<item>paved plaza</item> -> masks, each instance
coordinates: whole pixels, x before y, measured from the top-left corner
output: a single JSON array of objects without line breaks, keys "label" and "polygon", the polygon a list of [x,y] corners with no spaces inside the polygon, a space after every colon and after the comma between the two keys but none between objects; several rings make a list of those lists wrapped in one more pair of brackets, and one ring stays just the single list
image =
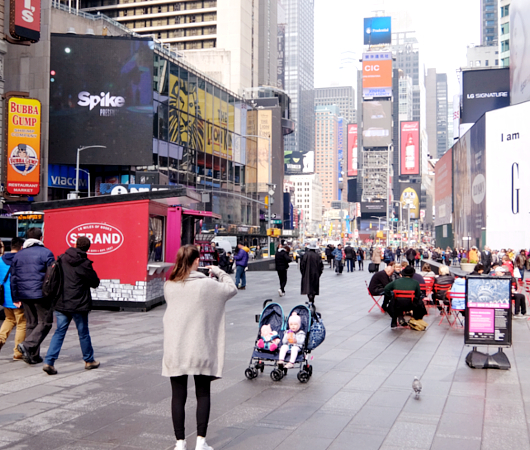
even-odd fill
[{"label": "paved plaza", "polygon": [[[450,329],[446,322],[440,326],[438,312],[424,318],[431,324],[426,332],[390,329],[390,317],[375,311],[367,312],[373,303],[366,293],[365,282],[371,275],[366,271],[336,275],[327,268],[321,280],[321,295],[315,300],[327,328],[327,340],[312,353],[313,376],[307,384],[301,384],[292,370],[281,382],[272,382],[268,368],[256,380],[248,381],[244,376],[257,332],[254,316],[261,311],[263,299],[270,298],[279,301],[286,311],[305,300],[300,295],[300,277],[296,263],[290,269],[286,297],[279,299],[276,272],[247,272],[248,287],[227,304],[227,346],[224,377],[212,384],[212,405],[208,441],[216,450],[327,449],[437,449],[464,450],[530,449],[528,426],[530,419],[530,321],[514,321],[514,346],[506,352],[512,364],[511,371],[472,370],[463,362],[470,348],[463,345],[463,329]],[[12,361],[13,334],[0,353],[0,448],[13,450],[172,449],[175,443],[170,416],[170,385],[168,379],[161,377],[163,306],[146,313],[95,311],[90,316],[91,334],[100,369],[85,371],[74,324],[72,324],[56,367],[59,375],[49,376],[42,371],[42,364],[34,366]],[[195,398],[191,381],[186,420],[189,449],[195,446]],[[417,400],[410,388],[415,375],[423,382],[423,391]],[[44,355],[52,334],[43,343]]]}]

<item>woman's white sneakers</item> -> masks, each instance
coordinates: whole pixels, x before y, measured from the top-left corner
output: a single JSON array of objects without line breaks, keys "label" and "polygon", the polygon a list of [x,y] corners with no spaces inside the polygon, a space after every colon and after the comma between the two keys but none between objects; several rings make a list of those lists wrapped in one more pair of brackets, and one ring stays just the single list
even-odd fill
[{"label": "woman's white sneakers", "polygon": [[207,445],[206,441],[204,437],[197,437],[196,447],[195,450],[213,450],[213,448]]},{"label": "woman's white sneakers", "polygon": [[175,446],[175,450],[187,450],[186,440],[177,440],[177,442]]}]

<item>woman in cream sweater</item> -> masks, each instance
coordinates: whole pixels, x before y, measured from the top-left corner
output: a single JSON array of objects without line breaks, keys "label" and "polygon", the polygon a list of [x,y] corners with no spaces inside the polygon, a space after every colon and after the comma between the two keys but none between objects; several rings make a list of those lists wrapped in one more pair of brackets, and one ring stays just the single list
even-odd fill
[{"label": "woman in cream sweater", "polygon": [[184,423],[188,375],[194,375],[197,403],[197,439],[196,450],[213,450],[205,442],[210,410],[210,384],[213,379],[221,378],[224,361],[225,339],[225,302],[237,294],[237,288],[229,275],[216,266],[208,266],[210,272],[216,279],[208,277],[198,271],[200,253],[196,246],[186,245],[179,249],[175,265],[164,287],[164,294],[167,305],[163,320],[164,330],[164,349],[162,375],[170,378],[172,389],[172,416],[174,429],[177,440],[175,450],[186,450]]}]

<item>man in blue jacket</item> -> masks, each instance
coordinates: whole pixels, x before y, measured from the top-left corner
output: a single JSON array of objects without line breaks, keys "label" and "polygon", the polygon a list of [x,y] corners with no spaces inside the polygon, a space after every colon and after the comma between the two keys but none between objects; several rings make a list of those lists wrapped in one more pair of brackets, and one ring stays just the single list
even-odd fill
[{"label": "man in blue jacket", "polygon": [[2,348],[12,330],[16,327],[14,353],[13,360],[22,360],[23,356],[17,348],[18,345],[24,341],[26,333],[26,321],[23,309],[14,305],[12,298],[10,283],[11,281],[11,275],[10,270],[13,259],[16,253],[21,250],[24,242],[22,238],[16,237],[11,240],[11,252],[3,255],[0,259],[0,281],[4,287],[4,310],[6,318],[0,329],[0,349]]},{"label": "man in blue jacket", "polygon": [[11,288],[14,304],[18,307],[23,303],[26,320],[26,336],[24,341],[17,346],[18,350],[22,353],[24,361],[29,364],[36,364],[42,362],[40,355],[40,345],[51,329],[53,324],[52,304],[49,299],[43,298],[42,287],[47,268],[55,261],[53,254],[49,249],[45,248],[42,242],[42,231],[38,228],[30,228],[27,233],[28,238],[25,242],[22,250],[14,256],[11,266]]},{"label": "man in blue jacket", "polygon": [[234,258],[236,262],[236,274],[235,283],[239,290],[244,290],[246,286],[246,275],[245,270],[248,265],[248,254],[245,250],[243,245],[240,241],[238,244],[238,251]]}]

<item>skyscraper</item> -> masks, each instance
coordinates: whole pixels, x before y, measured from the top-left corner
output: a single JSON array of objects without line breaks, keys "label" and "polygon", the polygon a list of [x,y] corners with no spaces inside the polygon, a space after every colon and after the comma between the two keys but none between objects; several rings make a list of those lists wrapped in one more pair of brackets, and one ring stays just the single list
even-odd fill
[{"label": "skyscraper", "polygon": [[315,151],[315,141],[314,76],[314,0],[279,0],[285,12],[285,73],[284,77],[285,83],[285,89],[291,100],[291,118],[296,122],[296,128],[294,133],[285,138],[285,153],[292,153],[300,152],[304,154]]},{"label": "skyscraper", "polygon": [[500,58],[501,62],[500,65],[504,67],[509,67],[510,63],[510,51],[509,47],[510,35],[510,8],[511,0],[500,0]]},{"label": "skyscraper", "polygon": [[392,52],[395,59],[395,63],[394,67],[401,70],[406,75],[410,77],[412,81],[413,109],[413,115],[412,120],[416,121],[420,121],[420,83],[422,80],[420,79],[419,48],[419,43],[415,36],[415,32],[411,31],[401,32],[392,33]]},{"label": "skyscraper", "polygon": [[315,106],[315,113],[316,124],[315,129],[315,171],[318,175],[323,187],[322,192],[322,205],[329,209],[332,201],[338,200],[338,185],[339,181],[338,164],[338,138],[339,116],[339,107],[335,105],[327,106]]},{"label": "skyscraper", "polygon": [[315,88],[315,106],[337,105],[339,108],[339,114],[349,123],[356,123],[355,106],[355,92],[353,86],[339,86],[335,87]]},{"label": "skyscraper", "polygon": [[443,73],[436,73],[436,69],[428,69],[426,79],[426,112],[427,130],[429,146],[429,155],[433,158],[440,158],[444,155],[448,148],[448,104],[447,75]]},{"label": "skyscraper", "polygon": [[498,0],[481,0],[480,5],[481,31],[481,44],[484,46],[498,46],[498,9],[499,7]]}]

